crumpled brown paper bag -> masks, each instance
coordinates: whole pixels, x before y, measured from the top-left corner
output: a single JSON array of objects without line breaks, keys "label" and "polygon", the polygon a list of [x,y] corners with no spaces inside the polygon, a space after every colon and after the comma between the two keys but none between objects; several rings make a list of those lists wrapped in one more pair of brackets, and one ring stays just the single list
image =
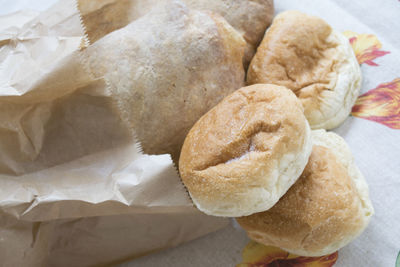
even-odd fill
[{"label": "crumpled brown paper bag", "polygon": [[[19,27],[11,26],[13,19],[11,15],[0,19],[1,30],[0,35],[0,266],[82,266],[105,265],[122,261],[187,241],[224,227],[228,220],[206,216],[194,208],[181,182],[169,155],[150,156],[142,153],[139,145],[114,112],[105,80],[101,78],[93,78],[80,63],[78,50],[88,45],[75,1],[61,1],[53,7]],[[16,18],[34,16],[30,13],[16,14]],[[11,27],[4,27],[5,20]]]}]

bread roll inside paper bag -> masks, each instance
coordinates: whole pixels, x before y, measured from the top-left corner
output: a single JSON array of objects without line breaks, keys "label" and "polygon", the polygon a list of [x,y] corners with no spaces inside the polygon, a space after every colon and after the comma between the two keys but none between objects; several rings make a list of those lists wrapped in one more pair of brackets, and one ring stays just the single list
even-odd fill
[{"label": "bread roll inside paper bag", "polygon": [[[273,0],[181,0],[190,8],[211,11],[222,15],[243,37],[246,43],[245,55],[243,59],[244,65],[247,67],[251,60],[259,43],[260,43],[264,35],[266,29],[271,23],[274,12],[274,5]],[[156,5],[162,4],[168,0],[79,0],[79,6],[89,39],[94,42],[108,33],[125,26],[131,21],[137,19],[146,14]]]},{"label": "bread roll inside paper bag", "polygon": [[[1,17],[0,48],[0,257],[2,266],[91,266],[112,264],[184,242],[224,227],[228,222],[224,219],[206,216],[195,209],[182,184],[169,154],[177,155],[187,132],[198,118],[227,95],[243,85],[244,75],[242,63],[245,47],[244,39],[221,16],[189,9],[181,2],[171,1],[154,9],[125,27],[112,32],[90,45],[86,38],[76,3],[72,1],[61,1],[47,11],[37,16],[32,13],[22,13]],[[22,16],[29,22],[13,27]]]}]

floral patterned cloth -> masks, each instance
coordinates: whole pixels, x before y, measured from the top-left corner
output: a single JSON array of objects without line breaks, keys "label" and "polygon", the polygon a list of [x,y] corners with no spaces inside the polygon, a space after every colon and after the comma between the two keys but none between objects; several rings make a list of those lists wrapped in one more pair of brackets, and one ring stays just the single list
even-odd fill
[{"label": "floral patterned cloth", "polygon": [[[344,124],[334,130],[346,140],[351,148],[357,163],[369,184],[371,197],[376,213],[366,231],[356,240],[335,254],[324,257],[312,258],[296,257],[274,248],[261,246],[250,242],[243,251],[243,262],[240,266],[320,266],[380,266],[384,267],[391,266],[400,267],[400,130],[400,83],[400,46],[396,39],[400,42],[400,24],[397,19],[400,15],[400,1],[368,1],[362,2],[341,0],[320,2],[310,1],[288,1],[275,1],[278,12],[287,9],[297,9],[323,18],[335,28],[343,32],[348,38],[362,69],[363,79],[361,94],[352,110],[352,117],[348,118]],[[391,19],[387,16],[379,16],[376,11],[380,14],[393,14],[395,9],[397,16]]]},{"label": "floral patterned cloth", "polygon": [[271,267],[275,266],[288,267],[321,267],[325,266],[356,267],[400,267],[400,93],[400,1],[396,0],[377,1],[373,0],[356,1],[338,0],[323,1],[303,0],[275,0],[276,13],[293,8],[323,18],[334,28],[342,32],[348,37],[362,69],[363,79],[361,94],[352,110],[352,114],[341,126],[334,130],[346,140],[352,151],[356,162],[363,173],[370,187],[370,196],[375,209],[375,214],[365,232],[353,242],[336,253],[322,257],[313,258],[299,257],[272,247],[266,247],[249,240],[239,227],[231,227],[192,243],[160,253],[136,260],[123,266],[206,266]]},{"label": "floral patterned cloth", "polygon": [[376,212],[365,232],[353,242],[336,253],[324,257],[310,258],[293,255],[276,248],[261,245],[249,240],[239,227],[232,227],[185,246],[137,260],[125,266],[143,266],[165,263],[169,266],[222,266],[253,267],[258,266],[271,267],[275,266],[310,267],[336,266],[351,267],[359,266],[368,267],[400,267],[400,124],[400,19],[400,1],[396,0],[375,1],[373,0],[357,1],[337,0],[333,1],[293,0],[275,0],[276,13],[291,9],[295,9],[324,18],[333,27],[348,37],[362,69],[363,79],[361,93],[348,119],[341,126],[334,130],[348,142],[357,164],[365,176],[370,188],[370,196]]},{"label": "floral patterned cloth", "polygon": [[[343,32],[349,39],[361,66],[363,77],[361,94],[349,117],[344,124],[334,130],[346,140],[353,152],[356,162],[370,185],[370,194],[376,213],[366,231],[356,240],[338,252],[324,257],[312,258],[299,257],[271,247],[266,247],[250,241],[239,227],[231,226],[221,231],[179,247],[144,257],[122,265],[126,267],[135,266],[172,266],[176,267],[191,266],[255,266],[305,266],[310,267],[335,266],[352,267],[357,266],[370,267],[400,267],[400,90],[400,0],[377,1],[373,0],[356,1],[340,0],[319,1],[309,0],[275,0],[276,12],[291,9],[295,9],[321,17],[336,29]],[[0,13],[4,14],[26,7],[44,10],[56,0],[27,1],[23,0],[0,0]]]}]

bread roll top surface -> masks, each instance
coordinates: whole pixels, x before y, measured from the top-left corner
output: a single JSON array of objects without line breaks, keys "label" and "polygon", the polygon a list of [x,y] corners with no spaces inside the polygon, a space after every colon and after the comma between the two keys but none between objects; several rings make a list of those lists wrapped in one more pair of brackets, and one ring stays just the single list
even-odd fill
[{"label": "bread roll top surface", "polygon": [[294,250],[302,249],[312,251],[318,251],[323,247],[328,246],[334,241],[342,239],[356,231],[364,217],[355,215],[360,214],[360,201],[354,184],[347,171],[336,159],[335,155],[328,149],[321,146],[315,146],[310,157],[308,165],[299,179],[280,200],[274,207],[267,211],[236,219],[248,232],[250,237],[257,241]]},{"label": "bread roll top surface", "polygon": [[[201,199],[197,204],[213,207],[223,213],[224,207],[227,212],[235,207],[245,213],[250,214],[254,212],[254,205],[260,205],[263,193],[271,199],[279,198],[300,174],[306,163],[308,157],[309,127],[303,113],[302,106],[294,94],[289,90],[283,87],[272,85],[260,84],[242,88],[225,98],[198,121],[190,131],[186,138],[181,153],[179,166],[182,179],[189,191],[194,201]],[[285,175],[288,164],[292,168],[288,171],[299,172],[296,177],[280,180],[281,174]],[[252,189],[265,191],[259,195]]]},{"label": "bread roll top surface", "polygon": [[363,176],[355,164],[350,151],[344,140],[336,134],[322,130],[312,131],[314,146],[308,163],[300,177],[296,182],[278,202],[277,204],[267,211],[237,218],[238,223],[246,230],[250,238],[265,245],[280,247],[289,252],[302,256],[322,256],[332,253],[346,245],[365,230],[374,212],[368,193],[368,186]]},{"label": "bread roll top surface", "polygon": [[285,11],[276,16],[271,26],[267,31],[250,65],[247,77],[247,84],[264,83],[271,83],[284,86],[292,90],[300,99],[304,107],[306,116],[313,129],[330,129],[336,127],[349,115],[351,107],[355,101],[361,85],[361,72],[354,54],[348,40],[340,33],[334,30],[322,19],[314,16],[310,16],[297,11]]},{"label": "bread roll top surface", "polygon": [[246,161],[245,154],[250,153],[256,156],[263,152],[263,157],[278,158],[283,154],[300,147],[305,138],[291,138],[304,131],[305,122],[299,119],[302,107],[291,92],[284,87],[260,84],[243,88],[227,97],[208,113],[199,120],[187,136],[185,146],[181,153],[182,156],[191,155],[190,157],[183,157],[180,163],[184,166],[183,171],[189,169],[199,171],[214,167],[226,168],[223,163],[233,163],[241,158]]}]

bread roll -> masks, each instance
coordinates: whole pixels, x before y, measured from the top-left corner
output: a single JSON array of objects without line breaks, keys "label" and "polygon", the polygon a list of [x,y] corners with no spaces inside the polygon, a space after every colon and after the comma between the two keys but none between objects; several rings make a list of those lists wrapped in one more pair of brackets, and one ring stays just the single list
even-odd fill
[{"label": "bread roll", "polygon": [[250,238],[262,244],[279,247],[291,253],[303,256],[320,256],[332,253],[344,246],[357,237],[366,227],[374,211],[368,195],[368,186],[363,176],[354,163],[351,153],[344,140],[334,133],[318,130],[312,132],[314,147],[308,163],[300,178],[279,201],[276,205],[267,211],[245,217],[237,218],[238,223],[246,230]]},{"label": "bread roll", "polygon": [[208,10],[222,15],[243,37],[247,43],[245,52],[244,65],[246,69],[254,55],[257,47],[261,41],[267,28],[271,23],[274,13],[274,5],[273,0],[182,0],[189,5],[187,6],[201,10]]},{"label": "bread roll", "polygon": [[311,136],[309,126],[304,116],[301,104],[291,91],[281,86],[259,84],[239,89],[227,97],[197,121],[186,137],[181,153],[179,168],[182,180],[187,188],[197,208],[210,215],[238,217],[266,210],[273,206],[301,174],[308,160],[311,150]]},{"label": "bread roll", "polygon": [[322,19],[304,14],[297,11],[287,11],[279,14],[274,20],[272,25],[267,31],[261,44],[258,48],[249,68],[247,79],[247,84],[262,83],[272,83],[284,86],[292,90],[302,102],[306,116],[312,129],[329,129],[334,128],[341,124],[349,115],[359,93],[361,85],[361,71],[348,39],[340,33],[334,30]]},{"label": "bread roll", "polygon": [[[274,12],[274,7],[273,0],[182,0],[191,8],[206,11],[211,11],[221,15],[240,33],[247,42],[244,63],[247,68],[255,52],[256,48],[260,42],[264,34],[266,29],[271,23]],[[108,33],[124,26],[146,14],[157,5],[167,0],[101,0],[94,1],[90,0],[79,0],[79,5],[90,41],[94,42]]]},{"label": "bread roll", "polygon": [[90,67],[90,71],[96,77],[105,76],[109,84],[111,94],[115,100],[116,111],[121,118],[136,135],[142,146],[144,152],[148,154],[159,154],[170,153],[176,161],[186,134],[198,119],[227,95],[242,86],[244,82],[244,71],[242,63],[246,41],[220,16],[189,9],[186,5],[179,1],[171,1],[167,4],[162,5],[125,27],[107,35],[86,49],[83,54],[83,59]]}]

